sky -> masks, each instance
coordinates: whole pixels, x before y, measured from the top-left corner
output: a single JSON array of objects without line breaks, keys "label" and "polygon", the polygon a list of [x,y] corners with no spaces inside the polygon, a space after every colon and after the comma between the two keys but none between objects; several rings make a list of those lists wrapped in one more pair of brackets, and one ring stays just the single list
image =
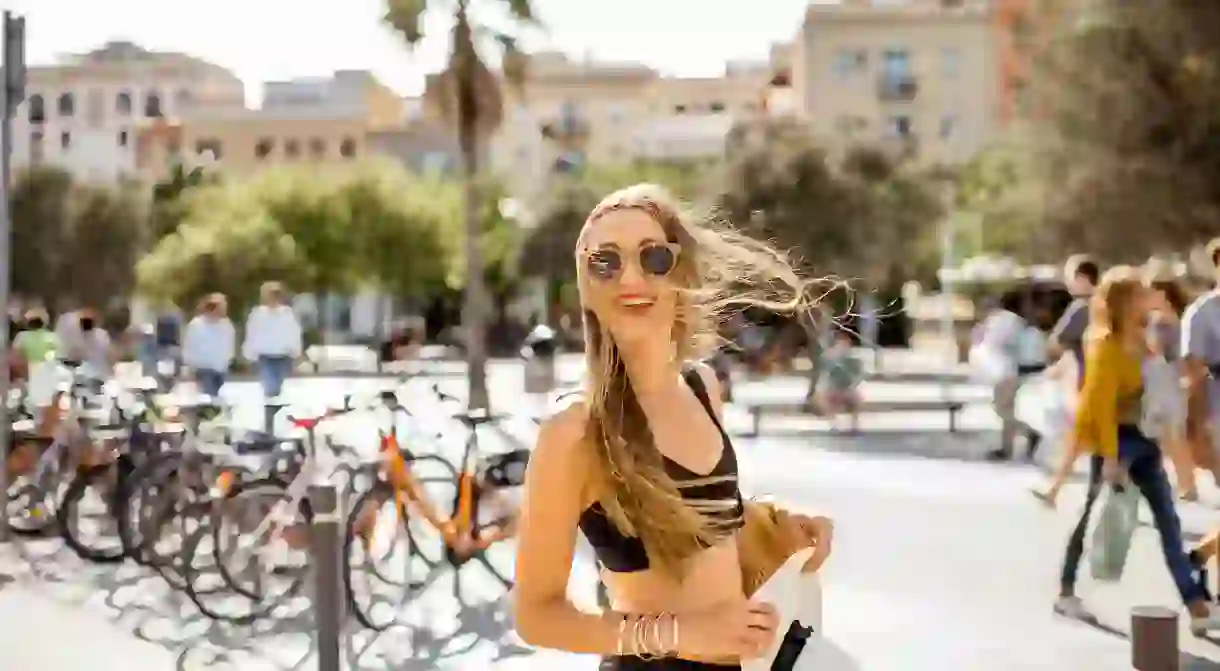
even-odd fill
[{"label": "sky", "polygon": [[[384,0],[210,0],[191,2],[181,0],[0,0],[0,6],[26,16],[27,63],[50,64],[60,55],[89,51],[110,39],[128,40],[150,49],[186,52],[230,69],[246,82],[248,99],[257,102],[263,81],[327,75],[337,69],[369,69],[382,81],[406,96],[421,93],[425,74],[441,68],[449,50],[444,12],[434,13],[425,25],[425,42],[412,53],[380,23]],[[527,50],[556,49],[577,57],[641,62],[674,76],[714,76],[722,73],[726,60],[766,59],[771,43],[793,38],[809,0],[561,0],[533,0],[543,28],[524,36]],[[495,24],[500,0],[474,0],[483,20]]]}]

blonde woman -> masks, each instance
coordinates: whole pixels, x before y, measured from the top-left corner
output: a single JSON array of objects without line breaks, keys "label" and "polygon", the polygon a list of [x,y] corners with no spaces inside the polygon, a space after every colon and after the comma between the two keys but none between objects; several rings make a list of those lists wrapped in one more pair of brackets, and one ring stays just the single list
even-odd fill
[{"label": "blonde woman", "polygon": [[1077,445],[1091,449],[1089,485],[1083,512],[1068,541],[1061,577],[1060,595],[1054,607],[1057,613],[1077,619],[1089,615],[1074,591],[1090,513],[1105,480],[1113,487],[1136,486],[1148,504],[1161,541],[1165,562],[1190,616],[1190,629],[1199,634],[1220,628],[1220,614],[1210,602],[1185,549],[1171,485],[1164,469],[1162,452],[1155,438],[1144,431],[1144,366],[1150,355],[1146,333],[1150,296],[1140,272],[1129,266],[1117,266],[1106,273],[1090,307],[1090,321],[1083,386],[1073,435]]},{"label": "blonde woman", "polygon": [[[544,425],[530,461],[516,563],[515,617],[518,634],[530,645],[603,656],[602,670],[685,670],[740,669],[741,660],[759,657],[775,639],[779,622],[772,606],[747,600],[736,531],[743,526],[744,506],[737,481],[738,458],[720,422],[720,386],[709,367],[691,363],[716,331],[717,319],[734,303],[790,312],[804,307],[804,285],[781,255],[757,242],[685,217],[661,188],[641,184],[609,195],[589,216],[576,244],[577,273],[585,325],[588,388],[584,400],[563,410]],[[569,601],[567,589],[578,529],[594,547],[612,611],[584,613]],[[806,568],[815,571],[830,551],[830,525],[826,519],[793,516],[789,522],[816,551]],[[728,293],[746,283],[767,288],[767,294],[751,297]]]}]

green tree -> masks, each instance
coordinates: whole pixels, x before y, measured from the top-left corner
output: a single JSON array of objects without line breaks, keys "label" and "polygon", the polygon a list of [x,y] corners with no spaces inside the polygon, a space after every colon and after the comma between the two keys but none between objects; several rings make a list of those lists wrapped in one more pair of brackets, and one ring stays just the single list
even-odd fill
[{"label": "green tree", "polygon": [[15,294],[36,298],[53,309],[68,308],[66,303],[89,304],[103,309],[114,307],[113,303],[130,295],[135,279],[133,269],[143,244],[148,217],[147,199],[133,186],[125,184],[113,186],[75,183],[69,173],[57,168],[37,168],[16,175],[11,204],[13,226],[12,249],[13,290]]},{"label": "green tree", "polygon": [[1179,250],[1220,232],[1220,92],[1220,4],[1185,0],[1150,1],[1100,0],[1067,0],[1048,4],[1042,16],[1030,46],[1033,66],[1025,109],[1036,142],[1028,144],[1045,202],[1043,248],[1059,250],[1088,250],[1114,261],[1143,259],[1153,252]]},{"label": "green tree", "polygon": [[186,200],[193,189],[199,186],[217,181],[217,176],[205,173],[203,167],[196,167],[188,170],[182,163],[175,163],[168,176],[154,184],[152,195],[151,240],[153,244],[176,230],[186,216],[189,206]]},{"label": "green tree", "polygon": [[[469,403],[472,408],[488,408],[486,381],[486,348],[484,323],[487,301],[483,284],[484,268],[481,245],[485,203],[480,190],[479,149],[500,122],[502,113],[502,92],[497,79],[485,65],[476,42],[479,34],[493,34],[500,48],[505,78],[511,82],[520,82],[524,75],[524,59],[512,34],[491,30],[477,23],[472,0],[386,0],[385,22],[397,32],[411,48],[424,40],[423,23],[428,10],[451,12],[453,21],[449,64],[439,80],[439,101],[448,116],[455,124],[462,157],[465,190],[466,260],[468,267],[463,325],[467,333],[467,355],[469,367]],[[489,5],[505,10],[516,27],[535,23],[531,0],[499,0]]]}]

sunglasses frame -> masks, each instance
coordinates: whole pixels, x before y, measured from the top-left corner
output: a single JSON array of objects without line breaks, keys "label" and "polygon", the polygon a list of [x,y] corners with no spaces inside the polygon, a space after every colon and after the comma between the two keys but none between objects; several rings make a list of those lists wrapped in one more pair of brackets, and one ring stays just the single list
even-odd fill
[{"label": "sunglasses frame", "polygon": [[[638,265],[642,275],[649,277],[660,278],[668,277],[676,269],[681,256],[682,246],[675,242],[667,241],[663,242],[647,242],[636,247],[634,255],[624,254],[624,249],[613,247],[606,247],[595,249],[583,248],[580,255],[583,262],[588,266],[590,257],[597,252],[609,251],[617,253],[623,263],[613,274],[607,277],[587,269],[589,273],[595,280],[607,282],[617,280],[625,268],[628,258],[634,258],[634,262]],[[668,249],[673,256],[673,263],[667,271],[659,274],[647,271],[643,266],[641,256],[645,249],[659,247]]]}]

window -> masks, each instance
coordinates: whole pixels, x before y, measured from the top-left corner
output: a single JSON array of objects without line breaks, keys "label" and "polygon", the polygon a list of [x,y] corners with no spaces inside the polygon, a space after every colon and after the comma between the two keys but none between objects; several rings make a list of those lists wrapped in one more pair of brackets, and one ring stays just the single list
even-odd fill
[{"label": "window", "polygon": [[616,103],[608,107],[607,113],[610,123],[614,125],[618,125],[622,123],[627,115],[623,105]]},{"label": "window", "polygon": [[686,114],[688,110],[687,106],[683,104],[674,105],[673,110],[675,114],[680,115]]},{"label": "window", "polygon": [[340,154],[345,158],[351,158],[355,157],[357,149],[355,140],[351,138],[344,138],[340,145]]},{"label": "window", "polygon": [[842,48],[837,52],[834,62],[834,73],[840,80],[844,80],[862,72],[868,67],[868,55],[866,50],[857,48]]},{"label": "window", "polygon": [[28,120],[32,124],[40,124],[45,122],[45,102],[42,95],[36,94],[29,98]]},{"label": "window", "polygon": [[900,81],[908,79],[912,76],[912,72],[910,52],[904,49],[886,49],[883,54],[883,64],[882,66],[884,75],[892,81]]},{"label": "window", "polygon": [[300,145],[298,140],[294,139],[290,139],[285,142],[284,149],[284,154],[287,159],[296,159],[300,153]]},{"label": "window", "polygon": [[157,118],[162,116],[162,106],[159,94],[155,91],[150,91],[146,96],[145,100],[144,111],[146,117],[151,118]]},{"label": "window", "polygon": [[836,131],[847,136],[852,136],[868,128],[868,120],[862,117],[854,115],[841,115],[836,119],[835,124]]},{"label": "window", "polygon": [[120,130],[117,135],[117,145],[120,147],[127,147],[129,140],[129,134],[127,130]]},{"label": "window", "polygon": [[913,125],[911,117],[904,115],[896,115],[888,118],[886,125],[886,136],[893,138],[909,138],[912,134]]},{"label": "window", "polygon": [[185,89],[179,89],[175,94],[175,106],[180,109],[185,109],[191,107],[194,101],[193,96],[190,90],[183,88]]},{"label": "window", "polygon": [[717,101],[712,101],[709,106],[710,112],[717,114],[722,113],[726,111],[726,106],[723,102]]},{"label": "window", "polygon": [[324,139],[320,138],[314,138],[309,141],[310,154],[315,158],[324,158],[326,153],[326,143]]},{"label": "window", "polygon": [[130,93],[126,92],[121,92],[116,95],[115,108],[117,114],[125,116],[130,115],[132,111],[132,97]]},{"label": "window", "polygon": [[220,139],[210,138],[201,138],[195,142],[195,153],[202,158],[210,154],[212,160],[221,160],[223,153],[223,147]]},{"label": "window", "polygon": [[71,133],[67,131],[63,131],[60,135],[60,145],[62,150],[66,151],[71,148]]},{"label": "window", "polygon": [[271,155],[274,149],[274,140],[270,138],[260,138],[256,144],[254,151],[256,158],[260,159],[264,159]]},{"label": "window", "polygon": [[941,50],[941,67],[942,75],[947,79],[955,79],[960,77],[962,56],[961,50],[955,47],[946,47]]},{"label": "window", "polygon": [[956,132],[958,125],[958,120],[955,114],[945,114],[940,121],[939,135],[941,139],[948,139]]},{"label": "window", "polygon": [[58,97],[57,104],[57,112],[60,117],[72,117],[74,114],[74,96],[70,93],[63,93]]}]

